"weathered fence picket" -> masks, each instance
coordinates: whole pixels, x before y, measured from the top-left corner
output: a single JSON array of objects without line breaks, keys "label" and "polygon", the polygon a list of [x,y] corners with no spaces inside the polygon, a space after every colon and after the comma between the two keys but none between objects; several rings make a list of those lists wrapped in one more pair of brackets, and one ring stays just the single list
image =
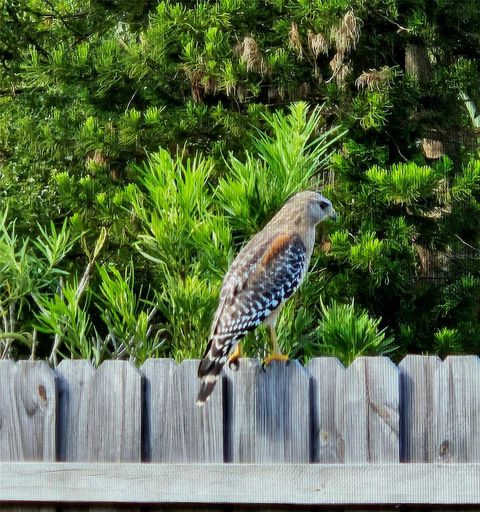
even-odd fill
[{"label": "weathered fence picket", "polygon": [[399,462],[399,371],[388,358],[363,357],[354,361],[346,370],[344,391],[345,425],[345,462],[350,464],[361,463],[380,463]]},{"label": "weathered fence picket", "polygon": [[268,369],[263,369],[258,360],[246,359],[237,371],[227,371],[227,418],[226,423],[227,437],[225,461],[239,463],[308,463],[310,459],[310,430],[309,377],[304,368],[296,361],[285,363],[274,361]]},{"label": "weathered fence picket", "polygon": [[401,430],[402,434],[401,455],[401,460],[405,462],[434,462],[434,444],[435,436],[433,427],[434,421],[434,392],[435,372],[441,364],[440,358],[433,356],[408,355],[399,365],[401,373],[402,406],[401,413]]},{"label": "weathered fence picket", "polygon": [[33,362],[21,361],[16,364],[10,361],[0,361],[0,391],[1,395],[0,406],[0,461],[55,461],[56,455],[56,432],[55,428],[56,410],[56,397],[54,375],[51,369],[43,362]]},{"label": "weathered fence picket", "polygon": [[[141,376],[137,369],[125,361],[108,361],[96,370],[86,361],[62,361],[55,371],[59,382],[59,419],[58,423],[59,439],[59,461],[115,462],[140,462],[142,438],[141,431]],[[89,510],[92,512],[108,512],[116,509],[102,507]]]},{"label": "weathered fence picket", "polygon": [[[480,502],[480,484],[471,490],[468,484],[480,475],[480,360],[475,356],[451,356],[442,362],[436,357],[408,356],[397,366],[385,357],[362,357],[346,368],[334,358],[315,358],[304,368],[297,361],[275,362],[264,370],[257,360],[241,359],[238,371],[226,369],[209,402],[201,409],[196,405],[198,361],[148,360],[139,370],[126,361],[107,361],[95,370],[87,361],[64,361],[54,370],[44,362],[22,361],[0,361],[0,503],[14,505],[31,501],[45,504],[55,502],[106,505],[152,503],[193,505],[197,503],[289,504],[389,505],[399,503],[436,504],[463,504]],[[258,488],[266,489],[263,494],[251,492]],[[347,489],[349,482],[362,488]],[[380,464],[388,474],[376,471]],[[214,486],[213,474],[220,479]]]},{"label": "weathered fence picket", "polygon": [[90,441],[87,434],[87,428],[90,402],[92,398],[90,394],[92,391],[90,386],[95,370],[89,361],[63,360],[56,369],[55,373],[57,377],[58,389],[58,408],[57,419],[60,432],[68,432],[68,435],[60,435],[58,442],[57,461],[91,461],[89,450]]},{"label": "weathered fence picket", "polygon": [[223,436],[223,409],[222,405],[223,391],[221,382],[217,387],[207,407],[198,407],[195,402],[198,391],[198,382],[196,374],[198,361],[188,360],[178,365],[172,360],[164,359],[148,360],[141,368],[145,381],[144,421],[146,441],[145,445],[144,460],[151,462],[172,463],[190,463],[199,462],[204,463],[223,462],[224,443]]},{"label": "weathered fence picket", "polygon": [[480,462],[480,361],[477,357],[461,356],[447,357],[435,372],[434,405],[436,412],[434,416],[435,442],[434,453],[436,462]]},{"label": "weathered fence picket", "polygon": [[307,365],[307,371],[311,376],[311,404],[312,422],[311,426],[312,454],[312,462],[327,463],[343,463],[345,459],[344,395],[345,375],[345,368],[336,358],[315,358]]},{"label": "weathered fence picket", "polygon": [[[45,362],[28,362],[22,361],[16,364],[11,361],[0,361],[0,461],[55,461],[56,449],[56,431],[55,427],[56,411],[56,398],[54,377],[53,373]],[[54,512],[52,507],[14,507],[2,507],[2,512]]]}]

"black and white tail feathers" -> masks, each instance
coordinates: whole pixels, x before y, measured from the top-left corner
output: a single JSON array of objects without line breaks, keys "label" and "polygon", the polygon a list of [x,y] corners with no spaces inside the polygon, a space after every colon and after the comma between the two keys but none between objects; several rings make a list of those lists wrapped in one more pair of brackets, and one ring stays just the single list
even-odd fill
[{"label": "black and white tail feathers", "polygon": [[211,338],[208,344],[199,366],[198,371],[198,376],[200,380],[200,388],[197,399],[197,405],[202,406],[210,397],[214,389],[220,374],[229,354],[239,337],[240,336],[222,335]]}]

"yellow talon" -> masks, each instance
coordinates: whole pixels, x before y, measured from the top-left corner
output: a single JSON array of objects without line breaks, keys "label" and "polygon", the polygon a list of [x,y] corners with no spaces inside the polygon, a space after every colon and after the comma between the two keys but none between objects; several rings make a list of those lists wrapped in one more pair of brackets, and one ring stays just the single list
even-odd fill
[{"label": "yellow talon", "polygon": [[263,364],[263,366],[267,366],[273,361],[288,361],[289,359],[288,355],[287,355],[280,353],[272,353],[264,359]]},{"label": "yellow talon", "polygon": [[228,360],[228,364],[229,368],[235,367],[235,369],[238,369],[239,363],[238,359],[239,360],[242,356],[242,352],[241,345],[239,342],[236,346],[235,351],[229,356]]},{"label": "yellow talon", "polygon": [[272,352],[264,360],[262,366],[264,367],[268,365],[273,361],[288,361],[289,357],[281,353],[281,350],[277,338],[275,328],[275,323],[270,323],[272,324],[268,324],[272,341]]}]

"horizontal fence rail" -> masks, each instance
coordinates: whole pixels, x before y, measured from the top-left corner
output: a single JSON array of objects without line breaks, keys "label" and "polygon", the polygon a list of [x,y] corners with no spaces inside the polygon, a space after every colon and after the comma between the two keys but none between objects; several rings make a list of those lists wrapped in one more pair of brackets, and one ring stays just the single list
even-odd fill
[{"label": "horizontal fence rail", "polygon": [[[171,464],[47,463],[4,463],[3,472],[0,482],[0,495],[7,501],[61,503],[95,502],[107,504],[119,504],[126,503],[135,505],[158,503],[168,504],[261,505],[387,505],[428,503],[433,504],[478,504],[480,500],[480,464],[377,464],[349,465],[341,464]],[[24,493],[19,497],[18,489],[23,489]]]},{"label": "horizontal fence rail", "polygon": [[227,370],[206,406],[196,407],[198,361],[188,360],[179,365],[168,359],[151,359],[138,369],[126,361],[107,361],[95,370],[87,361],[65,360],[55,369],[40,361],[0,361],[0,502],[85,503],[148,503],[183,504],[210,503],[328,505],[399,504],[470,504],[480,502],[480,360],[475,356],[452,356],[442,361],[438,357],[408,356],[397,366],[384,357],[362,357],[346,368],[333,358],[316,358],[303,368],[297,361],[275,362],[264,370],[257,360],[241,359],[238,371]]}]

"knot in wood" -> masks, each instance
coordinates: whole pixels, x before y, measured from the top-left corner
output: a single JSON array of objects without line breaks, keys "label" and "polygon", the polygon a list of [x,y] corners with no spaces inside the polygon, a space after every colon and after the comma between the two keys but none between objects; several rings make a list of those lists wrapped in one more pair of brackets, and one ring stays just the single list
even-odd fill
[{"label": "knot in wood", "polygon": [[440,455],[441,457],[445,457],[448,456],[450,450],[449,441],[447,440],[445,440],[441,443],[440,448]]},{"label": "knot in wood", "polygon": [[43,385],[39,385],[38,388],[38,394],[40,398],[43,402],[46,402],[47,400],[47,396],[45,387]]}]

